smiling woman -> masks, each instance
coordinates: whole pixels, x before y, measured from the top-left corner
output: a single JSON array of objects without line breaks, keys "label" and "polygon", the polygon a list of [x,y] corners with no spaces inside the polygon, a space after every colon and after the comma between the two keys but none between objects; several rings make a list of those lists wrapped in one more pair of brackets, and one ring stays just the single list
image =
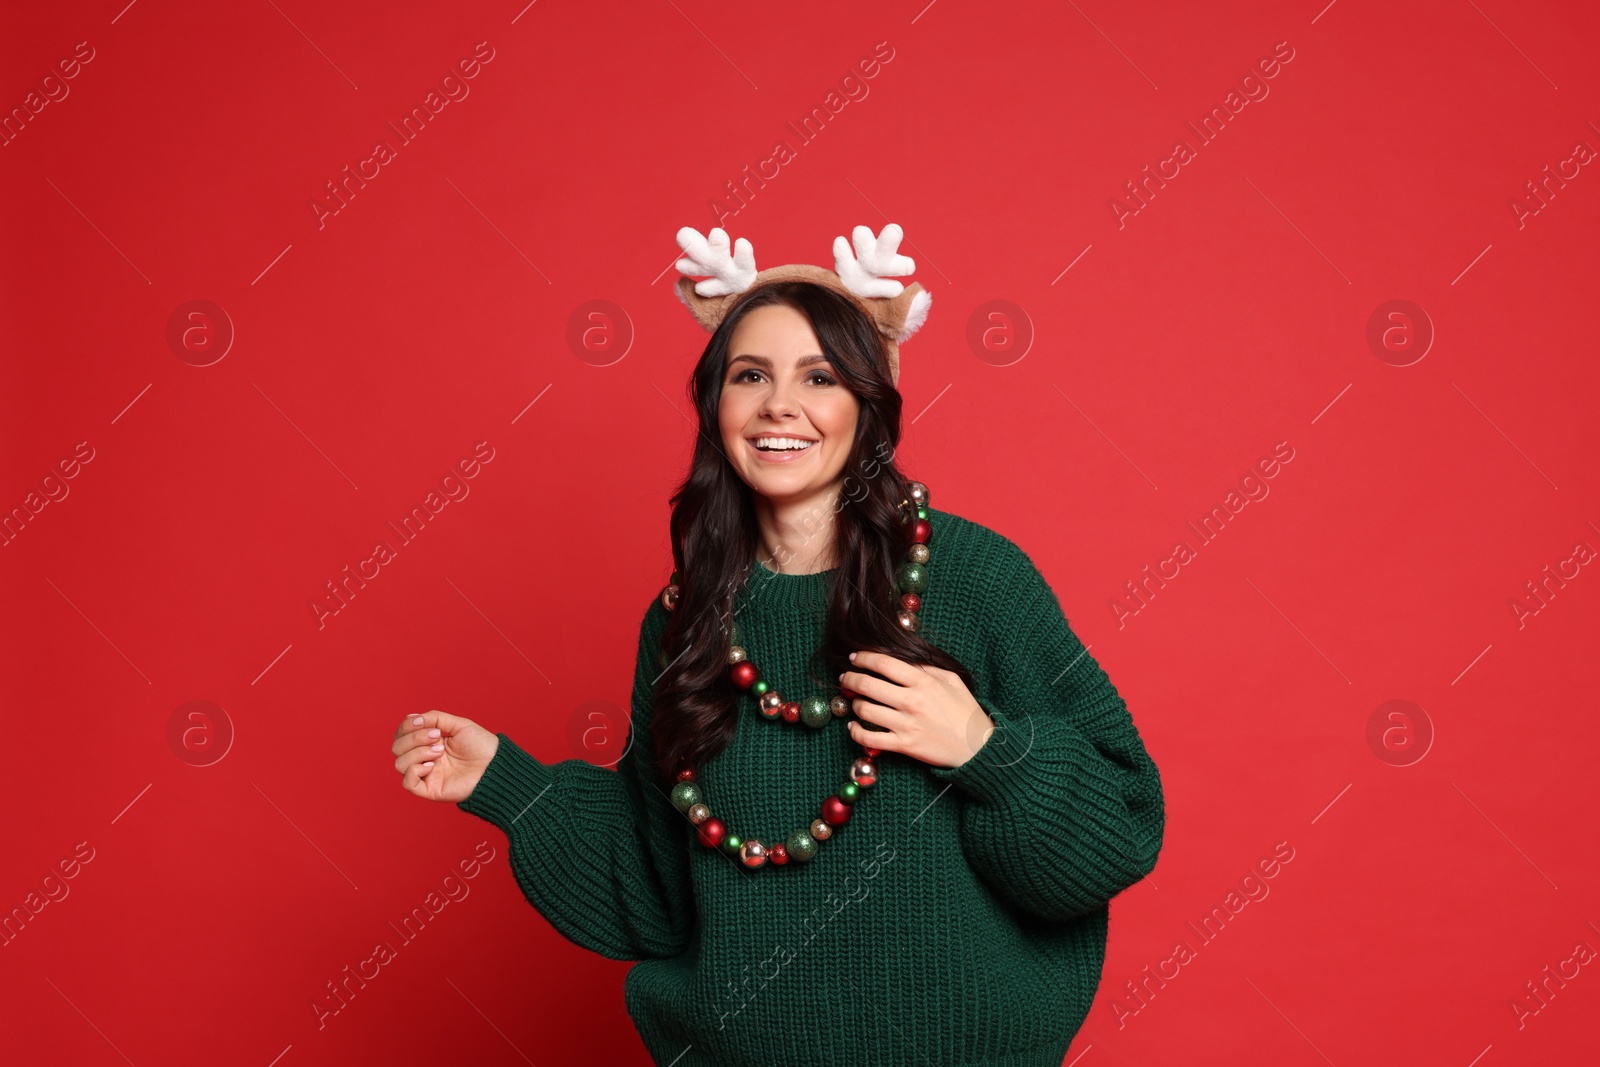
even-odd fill
[{"label": "smiling woman", "polygon": [[[751,493],[763,537],[761,550],[768,561],[798,541],[811,542],[811,549],[789,559],[790,571],[818,570],[820,545],[812,530],[799,538],[797,520],[833,495],[854,443],[860,403],[831,366],[808,316],[793,303],[784,302],[786,290],[775,286],[745,305],[728,341],[729,354],[716,413],[727,459]],[[779,283],[799,287],[807,282]]]},{"label": "smiling woman", "polygon": [[625,1005],[653,1059],[681,1067],[936,1063],[944,1067],[1058,1067],[1094,996],[1105,956],[1109,900],[1152,870],[1165,833],[1161,781],[1120,696],[1068,625],[1058,600],[1025,552],[997,532],[931,505],[927,486],[906,477],[895,460],[901,429],[898,347],[926,318],[929,294],[891,280],[912,270],[893,224],[875,238],[866,226],[835,242],[836,273],[797,264],[756,272],[749,242],[680,230],[684,273],[677,294],[712,335],[689,381],[700,425],[688,474],[670,498],[674,575],[640,620],[629,746],[615,773],[577,758],[547,763],[473,721],[435,710],[405,718],[391,746],[404,788],[491,821],[508,835],[510,867],[526,899],[567,939],[604,957],[640,961],[624,982]]}]

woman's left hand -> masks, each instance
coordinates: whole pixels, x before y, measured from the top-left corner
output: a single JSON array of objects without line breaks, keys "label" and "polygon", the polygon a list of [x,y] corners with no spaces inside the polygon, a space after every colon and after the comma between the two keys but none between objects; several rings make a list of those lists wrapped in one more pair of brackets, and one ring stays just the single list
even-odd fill
[{"label": "woman's left hand", "polygon": [[857,717],[885,730],[869,730],[856,721],[847,723],[852,738],[864,746],[901,753],[945,769],[960,766],[981,748],[995,729],[994,723],[956,673],[930,665],[914,665],[884,653],[861,650],[850,657],[855,666],[874,674],[846,671],[839,676],[840,685],[857,695],[851,702]]}]

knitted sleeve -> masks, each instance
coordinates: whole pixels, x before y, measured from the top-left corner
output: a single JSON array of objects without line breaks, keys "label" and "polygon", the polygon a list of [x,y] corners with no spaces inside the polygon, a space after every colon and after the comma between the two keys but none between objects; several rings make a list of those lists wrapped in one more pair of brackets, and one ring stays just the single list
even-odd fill
[{"label": "knitted sleeve", "polygon": [[973,694],[996,725],[989,739],[966,763],[954,768],[930,768],[935,779],[958,786],[964,799],[960,828],[962,849],[972,866],[1010,905],[1047,920],[1068,920],[1101,907],[1153,869],[1164,836],[1164,804],[1160,777],[1117,690],[1070,628],[1054,592],[1022,549],[996,534],[1000,565],[989,579],[982,610],[990,662],[991,692]]},{"label": "knitted sleeve", "polygon": [[648,726],[659,640],[667,615],[657,600],[643,618],[633,684],[630,743],[615,772],[577,758],[548,764],[535,759],[500,732],[498,750],[472,793],[456,806],[496,825],[507,834],[509,862],[524,896],[560,934],[579,946],[616,960],[674,957],[686,948],[694,917],[683,820],[649,769],[651,746]]}]

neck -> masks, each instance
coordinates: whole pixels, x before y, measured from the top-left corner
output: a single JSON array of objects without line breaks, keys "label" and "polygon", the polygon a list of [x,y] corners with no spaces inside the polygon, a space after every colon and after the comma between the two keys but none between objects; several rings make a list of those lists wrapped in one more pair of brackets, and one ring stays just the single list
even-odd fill
[{"label": "neck", "polygon": [[777,501],[759,494],[754,495],[754,506],[758,527],[758,550],[762,564],[776,573],[793,574],[809,574],[828,569],[836,565],[833,553],[835,542],[835,508],[840,489],[836,484],[810,497]]}]

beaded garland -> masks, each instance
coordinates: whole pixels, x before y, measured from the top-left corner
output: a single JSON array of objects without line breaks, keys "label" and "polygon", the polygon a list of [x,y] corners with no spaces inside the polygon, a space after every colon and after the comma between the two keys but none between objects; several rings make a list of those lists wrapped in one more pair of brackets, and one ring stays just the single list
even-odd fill
[{"label": "beaded garland", "polygon": [[[820,815],[804,828],[791,832],[783,842],[769,845],[755,838],[743,839],[729,832],[723,821],[713,816],[691,765],[678,770],[670,796],[671,803],[695,825],[700,843],[738,857],[746,868],[762,868],[769,860],[776,865],[807,862],[848,818],[862,791],[877,783],[879,750],[862,744],[863,754],[850,763],[848,780],[821,804]],[[741,644],[742,633],[736,621],[731,623],[729,657],[731,681],[755,695],[763,718],[818,729],[852,711],[847,689],[829,699],[814,695],[801,701],[786,700],[763,678]],[[895,577],[900,598],[897,619],[902,628],[913,633],[920,629],[918,614],[928,582],[931,530],[928,487],[917,481],[908,484],[909,499],[900,502],[909,546]],[[667,611],[676,609],[680,575],[675,571],[660,600]],[[664,670],[667,656],[663,649],[658,660]]]}]

